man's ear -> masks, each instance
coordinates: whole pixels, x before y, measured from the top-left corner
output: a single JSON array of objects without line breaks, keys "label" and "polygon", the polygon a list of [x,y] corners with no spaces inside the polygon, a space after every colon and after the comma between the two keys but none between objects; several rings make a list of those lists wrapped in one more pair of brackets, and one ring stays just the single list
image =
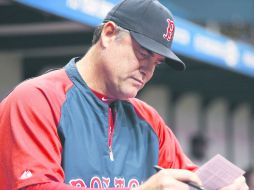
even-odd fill
[{"label": "man's ear", "polygon": [[114,40],[115,40],[115,39],[117,32],[117,26],[114,22],[110,21],[106,23],[105,23],[102,30],[101,35],[101,45],[104,47],[108,47],[109,44]]}]

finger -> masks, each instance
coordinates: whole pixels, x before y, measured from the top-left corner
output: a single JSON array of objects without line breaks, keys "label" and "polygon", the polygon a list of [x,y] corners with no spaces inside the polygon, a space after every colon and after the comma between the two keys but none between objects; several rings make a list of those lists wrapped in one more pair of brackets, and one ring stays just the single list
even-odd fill
[{"label": "finger", "polygon": [[234,182],[234,184],[236,184],[238,188],[239,186],[239,189],[244,190],[249,189],[248,185],[246,184],[246,180],[244,176],[241,176],[237,178]]},{"label": "finger", "polygon": [[241,176],[237,178],[234,182],[234,183],[241,184],[246,182],[246,180],[244,176]]},{"label": "finger", "polygon": [[188,184],[187,186],[187,184],[175,179],[175,183],[176,187],[171,189],[175,189],[180,190],[178,189],[185,190],[189,190],[190,189]]},{"label": "finger", "polygon": [[155,189],[166,190],[174,189],[181,190],[189,190],[189,186],[186,184],[176,179],[172,176],[172,172],[168,171],[164,171],[164,168],[163,171],[161,171],[150,177],[146,182],[141,185],[141,190],[152,189],[157,190]]},{"label": "finger", "polygon": [[158,182],[160,187],[160,189],[170,189],[185,190],[189,190],[189,186],[186,184],[176,179],[172,176],[165,175],[162,177],[160,177]]},{"label": "finger", "polygon": [[241,176],[235,180],[234,183],[238,184],[239,189],[242,190],[248,190],[249,188],[247,184],[246,185],[246,180],[244,176]]},{"label": "finger", "polygon": [[232,184],[231,184],[227,186],[220,189],[221,190],[248,190],[249,188],[246,183],[245,177],[243,176],[238,177]]},{"label": "finger", "polygon": [[249,190],[249,188],[247,184],[244,184],[241,188],[241,190]]},{"label": "finger", "polygon": [[168,175],[179,181],[183,182],[186,181],[190,181],[195,183],[199,185],[202,185],[202,183],[200,179],[197,175],[197,174],[188,170],[178,169],[166,169],[159,171],[165,173],[165,175]]}]

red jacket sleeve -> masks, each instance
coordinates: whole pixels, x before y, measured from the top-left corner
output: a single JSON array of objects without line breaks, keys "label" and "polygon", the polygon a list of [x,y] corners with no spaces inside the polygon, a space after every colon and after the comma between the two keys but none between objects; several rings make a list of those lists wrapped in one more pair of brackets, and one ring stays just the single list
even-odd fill
[{"label": "red jacket sleeve", "polygon": [[[0,148],[1,152],[0,157],[0,185],[1,189],[19,189],[30,185],[51,182],[56,182],[63,183],[64,179],[64,173],[61,164],[61,153],[62,149],[60,140],[57,133],[57,128],[60,115],[60,106],[65,99],[64,95],[66,90],[66,86],[52,86],[48,83],[38,85],[36,81],[29,80],[20,85],[5,99],[0,103]],[[49,88],[53,88],[61,95],[57,97],[45,90],[43,90]],[[45,88],[46,85],[50,85],[49,86]]]},{"label": "red jacket sleeve", "polygon": [[164,121],[154,108],[139,100],[135,99],[130,99],[130,101],[134,106],[136,111],[140,117],[141,117],[150,124],[157,136],[159,141],[159,158],[158,165],[165,168],[186,169],[192,171],[196,170],[197,166],[194,164],[192,162],[184,153],[177,139],[170,128],[166,125]]}]

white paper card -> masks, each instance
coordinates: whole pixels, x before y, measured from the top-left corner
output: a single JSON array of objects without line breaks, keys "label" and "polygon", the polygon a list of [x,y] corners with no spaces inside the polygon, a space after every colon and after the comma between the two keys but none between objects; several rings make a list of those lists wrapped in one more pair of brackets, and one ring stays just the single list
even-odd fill
[{"label": "white paper card", "polygon": [[244,174],[245,172],[241,169],[222,156],[218,154],[212,158],[198,169],[196,172],[202,181],[203,183],[203,187],[207,190],[216,190],[226,186],[233,183],[234,180]]}]

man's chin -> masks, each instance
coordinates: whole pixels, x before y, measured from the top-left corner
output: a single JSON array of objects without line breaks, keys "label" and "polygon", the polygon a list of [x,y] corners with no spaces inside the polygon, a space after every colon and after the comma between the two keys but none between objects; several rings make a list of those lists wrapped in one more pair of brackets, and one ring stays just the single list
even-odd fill
[{"label": "man's chin", "polygon": [[120,95],[118,99],[122,100],[126,100],[131,98],[135,98],[137,94],[137,92],[133,92],[131,93],[127,93],[121,95],[121,97]]}]

